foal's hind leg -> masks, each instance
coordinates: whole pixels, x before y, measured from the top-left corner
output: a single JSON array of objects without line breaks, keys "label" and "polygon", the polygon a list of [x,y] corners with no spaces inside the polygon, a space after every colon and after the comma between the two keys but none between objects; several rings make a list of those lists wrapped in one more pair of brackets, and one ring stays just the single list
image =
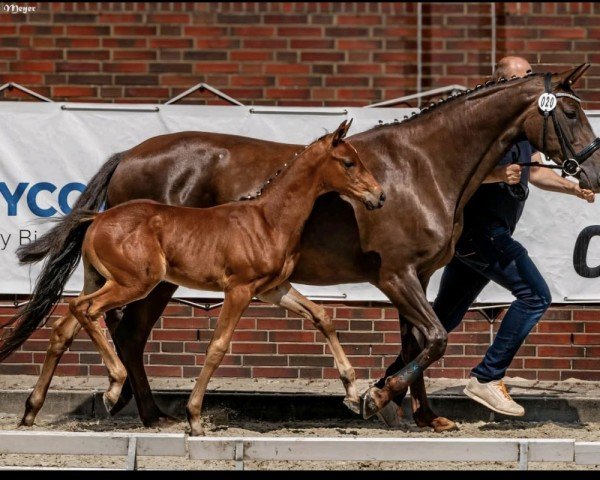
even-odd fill
[{"label": "foal's hind leg", "polygon": [[114,311],[106,311],[106,318],[117,353],[127,370],[127,379],[118,401],[110,411],[111,415],[115,414],[127,404],[133,393],[138,409],[139,415],[144,426],[148,427],[167,424],[175,420],[164,412],[157,406],[153,397],[143,363],[144,349],[153,326],[159,318],[177,286],[166,282],[161,282],[145,298],[127,305],[120,320],[111,323],[111,317],[114,317]]},{"label": "foal's hind leg", "polygon": [[187,414],[192,436],[204,435],[204,431],[201,422],[201,411],[204,395],[211,376],[218,367],[228,349],[232,335],[242,314],[249,305],[253,295],[252,291],[247,287],[239,287],[225,293],[224,303],[220,314],[210,343],[207,349],[205,363],[198,378],[187,405]]},{"label": "foal's hind leg", "polygon": [[24,426],[32,426],[38,413],[42,407],[44,402],[52,379],[56,368],[63,354],[69,347],[77,334],[81,328],[80,324],[72,314],[68,314],[55,321],[52,327],[52,331],[50,337],[50,344],[47,350],[41,373],[32,392],[26,400],[25,413],[19,425]]},{"label": "foal's hind leg", "polygon": [[[127,377],[126,370],[115,352],[110,346],[97,321],[105,311],[121,306],[146,295],[151,289],[153,285],[142,285],[127,287],[118,284],[112,280],[108,280],[101,288],[93,293],[81,296],[70,302],[70,310],[86,331],[96,346],[103,359],[109,373],[109,387],[103,397],[105,407],[109,412],[118,399],[123,385]],[[94,289],[86,286],[83,290],[87,292]]]},{"label": "foal's hind leg", "polygon": [[305,297],[292,287],[288,281],[274,289],[259,295],[258,298],[263,301],[273,303],[311,320],[317,329],[324,335],[332,353],[346,392],[344,403],[349,409],[358,414],[360,413],[360,399],[355,382],[356,378],[354,369],[347,358],[338,338],[337,333],[330,318],[323,307],[316,304]]}]

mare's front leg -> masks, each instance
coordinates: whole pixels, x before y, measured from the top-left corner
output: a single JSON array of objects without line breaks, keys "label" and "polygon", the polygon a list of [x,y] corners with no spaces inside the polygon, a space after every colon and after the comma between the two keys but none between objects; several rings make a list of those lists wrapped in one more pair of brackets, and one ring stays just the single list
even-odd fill
[{"label": "mare's front leg", "polygon": [[[412,401],[413,418],[418,427],[429,427],[433,428],[435,432],[439,432],[456,429],[456,423],[444,417],[438,416],[431,408],[428,401],[423,374],[422,372],[410,386]],[[401,355],[403,356],[404,364],[408,364],[416,358],[422,350],[422,348],[416,338],[411,326],[401,320],[402,350]],[[390,376],[400,369],[394,371],[386,372],[386,377]]]},{"label": "mare's front leg", "polygon": [[205,362],[191,394],[186,408],[192,436],[204,435],[204,430],[201,424],[201,412],[203,400],[210,378],[221,362],[228,349],[234,331],[241,316],[251,302],[253,291],[248,286],[235,288],[226,292],[223,305],[211,340],[207,349]]},{"label": "mare's front leg", "polygon": [[288,281],[275,288],[258,296],[260,300],[278,305],[312,321],[316,328],[324,335],[332,353],[346,392],[344,404],[355,413],[360,414],[360,401],[355,382],[356,378],[354,369],[347,358],[338,338],[332,321],[323,307],[316,304],[305,297],[292,287]]},{"label": "mare's front leg", "polygon": [[398,310],[401,317],[418,329],[425,339],[425,344],[422,351],[399,371],[387,377],[383,388],[371,387],[363,396],[362,409],[363,417],[367,419],[374,415],[386,405],[395,395],[403,392],[412,384],[421,377],[425,369],[443,355],[447,342],[447,334],[427,300],[425,292],[420,282],[413,271],[397,272],[382,271],[378,286],[388,297]]},{"label": "mare's front leg", "polygon": [[115,310],[106,312],[106,322],[111,334],[116,350],[126,369],[128,382],[124,385],[118,400],[109,412],[114,415],[124,407],[134,394],[141,420],[145,427],[150,427],[172,422],[173,418],[162,411],[157,405],[152,394],[143,363],[145,345],[152,329],[178,286],[165,282],[161,282],[144,298],[130,304],[123,310],[122,317],[116,318],[117,314]]}]

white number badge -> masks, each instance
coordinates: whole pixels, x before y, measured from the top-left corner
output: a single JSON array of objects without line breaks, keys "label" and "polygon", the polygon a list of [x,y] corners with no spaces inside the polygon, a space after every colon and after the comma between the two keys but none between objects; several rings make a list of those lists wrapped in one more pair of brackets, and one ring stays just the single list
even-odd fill
[{"label": "white number badge", "polygon": [[551,112],[555,108],[557,104],[557,100],[555,95],[551,93],[544,93],[539,97],[538,101],[538,105],[541,111],[546,112]]}]

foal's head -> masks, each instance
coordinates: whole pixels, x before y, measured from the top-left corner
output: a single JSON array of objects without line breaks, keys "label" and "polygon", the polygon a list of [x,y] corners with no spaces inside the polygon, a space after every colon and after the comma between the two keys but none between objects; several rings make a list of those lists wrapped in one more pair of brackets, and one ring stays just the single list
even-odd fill
[{"label": "foal's head", "polygon": [[335,132],[321,137],[318,141],[326,151],[320,171],[325,189],[329,191],[336,191],[341,194],[358,199],[370,210],[382,207],[385,200],[385,195],[381,187],[361,160],[357,152],[353,146],[343,140],[351,125],[352,121],[343,121]]}]

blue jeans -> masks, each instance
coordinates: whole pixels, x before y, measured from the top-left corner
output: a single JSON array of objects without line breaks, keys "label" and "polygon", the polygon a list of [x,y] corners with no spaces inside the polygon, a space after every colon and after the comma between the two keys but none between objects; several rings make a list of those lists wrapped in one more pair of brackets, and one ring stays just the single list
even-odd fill
[{"label": "blue jeans", "polygon": [[513,358],[531,330],[543,315],[551,303],[551,296],[548,286],[523,246],[512,238],[510,231],[503,227],[494,227],[470,236],[465,241],[461,241],[453,259],[444,269],[438,294],[432,307],[448,333],[458,326],[470,306],[490,280],[495,282],[510,291],[516,298],[508,309],[492,344],[487,351],[482,361],[472,370],[471,375],[485,382],[503,378]]}]

